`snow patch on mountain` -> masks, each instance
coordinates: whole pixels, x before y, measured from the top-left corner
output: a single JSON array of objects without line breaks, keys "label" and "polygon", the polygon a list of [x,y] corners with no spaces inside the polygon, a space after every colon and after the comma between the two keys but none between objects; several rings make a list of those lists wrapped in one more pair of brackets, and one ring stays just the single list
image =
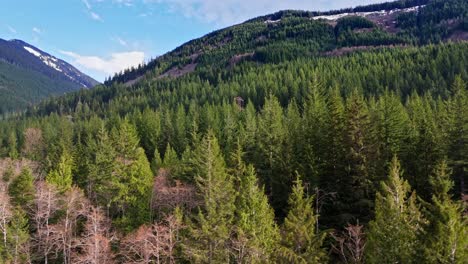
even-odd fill
[{"label": "snow patch on mountain", "polygon": [[48,66],[56,70],[57,71],[62,72],[62,69],[54,62],[58,62],[58,59],[55,58],[50,56],[45,55],[30,47],[26,46],[24,46],[24,49],[40,59],[41,59],[42,62]]},{"label": "snow patch on mountain", "polygon": [[40,57],[41,55],[41,53],[37,51],[32,48],[25,46],[24,47],[25,51],[26,50],[37,57]]},{"label": "snow patch on mountain", "polygon": [[390,15],[397,12],[405,12],[405,13],[409,12],[413,12],[425,6],[426,5],[420,5],[422,6],[417,6],[409,8],[401,9],[385,10],[369,12],[364,12],[344,13],[332,15],[328,15],[318,16],[312,17],[313,20],[317,20],[322,19],[327,20],[334,21],[347,16],[357,16],[366,17],[371,15],[375,15],[380,16]]}]

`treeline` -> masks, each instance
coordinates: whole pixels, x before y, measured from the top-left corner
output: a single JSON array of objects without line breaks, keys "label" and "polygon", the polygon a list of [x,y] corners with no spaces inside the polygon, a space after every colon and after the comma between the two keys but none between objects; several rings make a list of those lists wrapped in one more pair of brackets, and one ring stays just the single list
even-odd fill
[{"label": "treeline", "polygon": [[[267,64],[261,65],[246,61],[231,69],[220,69],[209,67],[199,67],[194,74],[170,80],[157,80],[150,78],[141,81],[138,86],[130,87],[115,85],[108,87],[97,87],[91,90],[84,90],[61,97],[47,100],[28,111],[31,116],[41,116],[53,113],[72,115],[78,107],[87,118],[93,113],[101,117],[114,113],[123,114],[138,110],[162,108],[176,109],[180,104],[187,111],[192,105],[219,104],[230,104],[235,96],[239,96],[250,102],[258,109],[263,105],[265,96],[271,94],[278,98],[282,106],[286,106],[293,97],[300,105],[304,102],[314,76],[318,76],[325,87],[338,87],[341,95],[347,96],[357,89],[367,98],[381,95],[387,90],[395,92],[404,101],[412,94],[430,93],[435,97],[447,98],[451,93],[451,87],[457,74],[464,80],[468,79],[467,50],[468,43],[442,44],[422,47],[390,48],[382,49],[372,52],[356,52],[346,56],[334,57],[319,57],[303,58],[279,64]],[[275,50],[265,51],[265,56],[274,56]],[[286,51],[288,47],[278,48]]]}]

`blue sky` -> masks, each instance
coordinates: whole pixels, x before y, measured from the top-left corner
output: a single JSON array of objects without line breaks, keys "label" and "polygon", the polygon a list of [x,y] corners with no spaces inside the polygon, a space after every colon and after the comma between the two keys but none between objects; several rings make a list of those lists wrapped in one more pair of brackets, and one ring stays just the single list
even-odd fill
[{"label": "blue sky", "polygon": [[379,2],[385,0],[0,0],[0,39],[21,39],[51,54],[67,61],[99,81],[115,72],[165,53],[194,38],[200,37],[214,30],[245,21],[250,18],[286,9],[317,10],[327,10]]}]

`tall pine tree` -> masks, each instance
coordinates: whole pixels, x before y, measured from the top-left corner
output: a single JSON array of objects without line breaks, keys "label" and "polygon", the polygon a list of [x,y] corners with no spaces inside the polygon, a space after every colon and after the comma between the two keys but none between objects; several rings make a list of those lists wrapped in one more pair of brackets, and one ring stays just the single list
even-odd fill
[{"label": "tall pine tree", "polygon": [[326,251],[322,247],[326,234],[316,229],[316,223],[318,216],[315,214],[312,206],[314,198],[313,196],[306,196],[302,180],[298,177],[294,185],[288,201],[289,211],[282,228],[282,237],[281,246],[279,250],[279,258],[280,262],[289,263],[324,263],[327,259]]},{"label": "tall pine tree", "polygon": [[453,187],[453,182],[447,172],[447,164],[444,160],[436,168],[430,181],[433,191],[432,201],[428,207],[428,212],[430,223],[427,229],[428,233],[423,237],[427,238],[427,245],[425,253],[427,263],[464,263],[468,257],[468,222],[466,216],[463,216],[464,206],[461,202],[453,201],[450,192]]},{"label": "tall pine tree", "polygon": [[230,238],[233,223],[235,207],[235,191],[233,185],[232,177],[227,173],[224,159],[222,155],[216,138],[210,130],[194,153],[194,164],[196,168],[196,181],[199,193],[202,198],[202,205],[197,216],[189,230],[190,241],[185,249],[187,256],[192,262],[199,263],[229,263],[230,255],[229,247],[228,243]]},{"label": "tall pine tree", "polygon": [[411,188],[407,181],[403,180],[400,175],[401,173],[399,160],[394,156],[390,166],[389,177],[386,182],[382,182],[381,191],[377,193],[375,205],[375,219],[369,223],[368,240],[368,244],[366,252],[366,258],[368,263],[417,263],[417,250],[421,245],[418,238],[423,230],[424,219],[418,207],[416,193],[411,191]]}]

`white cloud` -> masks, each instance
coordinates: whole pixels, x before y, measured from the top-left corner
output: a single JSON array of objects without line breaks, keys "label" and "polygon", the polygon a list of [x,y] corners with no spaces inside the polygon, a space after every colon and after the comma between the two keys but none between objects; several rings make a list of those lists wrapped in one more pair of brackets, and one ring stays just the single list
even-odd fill
[{"label": "white cloud", "polygon": [[90,10],[92,8],[89,2],[87,1],[89,0],[82,0],[83,4],[85,5],[88,10]]},{"label": "white cloud", "polygon": [[144,61],[145,56],[144,52],[138,51],[133,51],[117,53],[112,53],[110,58],[103,58],[96,56],[86,56],[78,54],[74,52],[68,51],[59,51],[60,53],[69,57],[73,59],[72,63],[85,69],[99,72],[108,76],[134,66],[136,66]]},{"label": "white cloud", "polygon": [[33,27],[32,30],[34,32],[37,34],[41,34],[42,32],[42,30],[41,29],[37,27]]},{"label": "white cloud", "polygon": [[316,1],[312,0],[221,0],[143,0],[146,4],[156,3],[168,5],[171,12],[181,12],[185,17],[194,18],[210,23],[215,23],[221,25],[229,25],[242,22],[246,20],[257,16],[264,15],[281,10],[289,9],[308,10],[314,11],[321,10],[328,10],[367,4],[383,2],[385,0],[320,0]]},{"label": "white cloud", "polygon": [[11,32],[9,33],[16,34],[17,33],[16,29],[9,25],[7,25],[7,29]]},{"label": "white cloud", "polygon": [[97,13],[90,11],[90,15],[93,20],[100,21],[102,22],[103,20]]},{"label": "white cloud", "polygon": [[133,6],[133,0],[113,0],[113,2],[123,5],[128,6]]},{"label": "white cloud", "polygon": [[123,39],[119,37],[114,38],[112,39],[114,40],[122,46],[126,47],[127,45],[128,47],[128,42]]}]

